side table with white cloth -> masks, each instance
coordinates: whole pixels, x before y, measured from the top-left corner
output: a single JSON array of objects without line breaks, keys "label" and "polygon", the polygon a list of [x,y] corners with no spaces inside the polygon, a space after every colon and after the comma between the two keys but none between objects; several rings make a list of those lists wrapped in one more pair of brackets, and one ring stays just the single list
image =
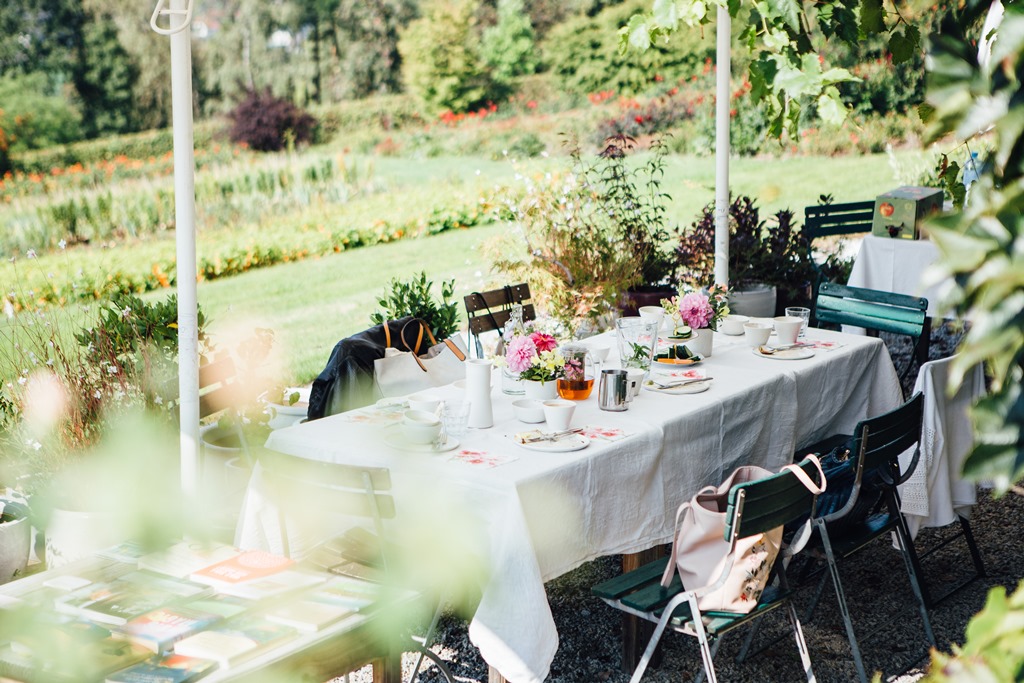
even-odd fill
[{"label": "side table with white cloth", "polygon": [[937,318],[938,308],[951,282],[944,282],[925,287],[924,280],[925,271],[939,259],[939,251],[935,244],[928,240],[895,239],[868,235],[863,238],[847,284],[851,286],[928,298],[928,315]]},{"label": "side table with white cloth", "polygon": [[[479,523],[462,534],[490,570],[468,633],[491,668],[491,681],[538,683],[546,678],[559,641],[543,583],[603,555],[637,553],[671,541],[674,510],[703,486],[718,483],[739,464],[753,464],[776,470],[790,462],[795,448],[835,432],[850,431],[861,418],[888,411],[901,403],[902,395],[889,353],[878,339],[809,328],[807,339],[821,345],[800,361],[756,356],[742,338],[716,334],[714,355],[692,368],[714,379],[703,393],[667,395],[644,389],[625,412],[599,411],[596,390],[588,400],[578,402],[572,426],[585,427],[591,441],[584,449],[570,452],[538,452],[522,448],[512,437],[537,425],[520,424],[513,416],[510,396],[501,395],[497,372],[492,383],[494,427],[469,431],[453,451],[433,454],[404,451],[391,437],[396,427],[369,407],[272,432],[267,447],[307,458],[390,467],[397,505],[414,508],[426,497],[450,507],[465,506],[463,517]],[[258,477],[253,479],[242,514],[236,541],[242,547],[275,548],[277,516],[260,497]],[[462,390],[452,385],[433,390],[439,398],[462,398]],[[593,343],[614,344],[613,336],[599,336]],[[430,502],[410,514],[434,508]],[[614,357],[604,366],[617,367]]]}]

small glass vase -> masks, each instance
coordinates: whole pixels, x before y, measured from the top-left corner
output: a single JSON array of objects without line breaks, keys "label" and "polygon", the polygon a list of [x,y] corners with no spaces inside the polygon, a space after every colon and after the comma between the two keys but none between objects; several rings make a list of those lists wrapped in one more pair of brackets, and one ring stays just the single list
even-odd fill
[{"label": "small glass vase", "polygon": [[509,395],[523,395],[525,391],[523,379],[522,381],[517,374],[504,367],[501,374],[501,389],[504,394]]},{"label": "small glass vase", "polygon": [[558,398],[558,391],[556,379],[543,382],[532,380],[522,380],[526,398],[537,400],[550,400]]},{"label": "small glass vase", "polygon": [[645,320],[639,317],[625,317],[615,320],[620,361],[623,368],[638,368],[648,372],[654,355],[658,339],[658,322]]}]

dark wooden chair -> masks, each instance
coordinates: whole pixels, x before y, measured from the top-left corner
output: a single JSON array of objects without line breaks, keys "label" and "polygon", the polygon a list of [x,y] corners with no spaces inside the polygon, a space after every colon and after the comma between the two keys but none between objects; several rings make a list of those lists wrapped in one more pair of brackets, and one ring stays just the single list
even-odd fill
[{"label": "dark wooden chair", "polygon": [[252,456],[241,425],[241,419],[237,409],[242,400],[236,369],[231,357],[224,357],[199,366],[199,403],[200,419],[204,419],[219,413],[225,413],[231,416],[231,430],[239,441],[246,464],[252,466]]},{"label": "dark wooden chair", "polygon": [[[921,616],[926,638],[932,647],[936,644],[927,609],[929,598],[919,579],[920,565],[907,524],[900,511],[897,487],[910,477],[919,460],[923,409],[923,397],[919,392],[903,405],[887,413],[865,420],[858,424],[853,435],[837,435],[798,451],[798,456],[809,452],[826,453],[838,445],[849,444],[849,457],[854,459],[854,480],[849,496],[844,505],[833,512],[812,518],[828,571],[824,573],[806,619],[809,621],[821,597],[825,582],[831,576],[860,682],[868,681],[847,603],[847,599],[838,569],[840,561],[853,555],[880,537],[889,546],[894,534],[905,563],[912,590]],[[857,505],[859,496],[866,495],[865,490],[881,494],[877,511],[873,508],[867,511]],[[901,470],[899,456],[910,448],[914,448],[913,457],[907,467]]]},{"label": "dark wooden chair", "polygon": [[[786,607],[808,682],[815,680],[810,660],[797,613],[790,599],[791,594],[785,569],[786,562],[801,549],[810,529],[809,517],[813,512],[815,496],[793,473],[786,471],[759,480],[737,484],[729,492],[725,537],[730,543],[729,557],[718,580],[713,585],[684,587],[677,574],[668,588],[663,587],[660,582],[668,558],[663,558],[593,587],[591,592],[611,606],[656,624],[653,635],[629,683],[639,683],[665,629],[697,637],[709,683],[717,681],[713,660],[724,634],[780,607]],[[768,531],[803,519],[800,534],[779,553],[771,569],[769,584],[756,607],[748,614],[699,610],[699,598],[724,584],[733,563],[735,543],[739,539]],[[808,458],[799,467],[819,486],[822,482],[817,466]],[[744,657],[751,643],[749,638],[739,656]]]},{"label": "dark wooden chair", "polygon": [[475,346],[478,359],[484,356],[479,338],[480,334],[491,331],[497,331],[501,333],[510,316],[513,304],[523,305],[523,321],[528,321],[537,318],[528,283],[521,283],[514,285],[508,285],[502,288],[483,292],[474,292],[464,297],[469,331],[470,349]]},{"label": "dark wooden chair", "polygon": [[835,236],[841,236],[871,232],[874,210],[874,201],[861,201],[839,204],[827,204],[804,207],[804,234],[806,235],[810,259],[817,273],[816,285],[828,279],[818,263],[814,258],[814,241],[819,238]]},{"label": "dark wooden chair", "polygon": [[931,330],[931,320],[927,312],[928,302],[926,298],[823,282],[819,284],[814,304],[813,316],[817,323],[828,323],[838,325],[848,325],[865,328],[876,337],[878,332],[886,332],[910,336],[914,344],[914,350],[906,367],[900,374],[901,383],[917,359],[918,368],[928,360]]}]

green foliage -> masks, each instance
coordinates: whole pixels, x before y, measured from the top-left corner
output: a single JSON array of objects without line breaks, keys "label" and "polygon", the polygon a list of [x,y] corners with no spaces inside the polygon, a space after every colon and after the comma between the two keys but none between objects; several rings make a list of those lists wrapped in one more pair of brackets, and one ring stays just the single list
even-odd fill
[{"label": "green foliage", "polygon": [[86,23],[83,33],[83,52],[85,56],[75,67],[75,85],[82,103],[82,128],[85,136],[90,138],[133,131],[133,87],[138,76],[138,71],[131,57],[119,42],[117,30],[112,18],[108,16],[99,16]]},{"label": "green foliage", "polygon": [[485,105],[487,101],[500,99],[501,92],[496,87],[478,53],[479,35],[475,17],[476,3],[472,0],[426,0],[422,7],[422,17],[414,21],[402,32],[399,47],[403,62],[402,70],[406,87],[430,110],[436,113],[446,109],[456,112],[467,111]]},{"label": "green foliage", "polygon": [[40,72],[22,76],[0,76],[0,130],[5,131],[11,155],[15,155],[25,150],[38,149],[75,141],[81,138],[79,113],[62,97],[50,94],[46,76]]},{"label": "green foliage", "polygon": [[335,14],[334,30],[344,36],[346,45],[341,72],[344,78],[339,94],[343,97],[361,97],[382,93],[395,93],[401,91],[401,58],[398,47],[400,29],[416,17],[417,3],[412,0],[340,0]]},{"label": "green foliage", "polygon": [[35,0],[5,0],[0,6],[0,74],[12,75],[38,73],[48,77],[48,86],[55,85],[68,75],[72,65],[77,61],[81,27],[85,18],[81,0],[50,0],[43,5]]},{"label": "green foliage", "polygon": [[441,283],[441,297],[438,301],[433,294],[433,282],[427,279],[426,271],[408,280],[394,279],[389,283],[387,292],[376,301],[381,309],[371,314],[370,320],[375,325],[407,316],[412,316],[425,321],[438,341],[448,338],[458,331],[459,304],[457,300],[452,300],[454,293],[454,280]]},{"label": "green foliage", "polygon": [[498,22],[483,32],[481,47],[481,56],[492,71],[492,77],[498,82],[508,84],[516,77],[533,73],[537,67],[537,56],[534,42],[535,38],[528,14],[525,11],[523,0],[498,0]]},{"label": "green foliage", "polygon": [[279,151],[296,143],[302,143],[311,141],[316,122],[313,117],[288,100],[274,96],[268,88],[262,92],[250,91],[245,97],[229,114],[232,124],[229,135],[234,143],[243,143],[255,151]]},{"label": "green foliage", "polygon": [[703,36],[699,30],[688,31],[673,46],[653,45],[641,53],[620,53],[617,49],[617,29],[635,12],[645,5],[646,0],[627,0],[627,2],[609,7],[593,17],[579,16],[553,28],[544,42],[544,58],[550,69],[561,81],[565,89],[580,94],[587,94],[610,90],[618,94],[629,95],[645,92],[661,79],[670,82],[698,73],[705,59],[713,54],[714,46],[710,36]]},{"label": "green foliage", "polygon": [[942,253],[940,268],[956,282],[948,304],[973,323],[963,342],[954,369],[954,380],[958,383],[964,370],[984,361],[992,377],[991,391],[972,411],[977,441],[963,468],[966,476],[976,480],[993,480],[998,491],[1005,491],[1024,475],[1024,313],[1024,254],[1019,246],[1024,238],[1024,137],[1020,123],[1024,110],[1020,72],[1024,59],[1024,7],[1008,5],[988,65],[979,65],[973,36],[967,33],[979,24],[984,7],[973,7],[943,24],[943,34],[931,37],[927,94],[927,104],[933,109],[928,128],[933,139],[952,133],[963,139],[975,134],[981,121],[992,125],[991,137],[994,150],[980,166],[980,179],[974,183],[964,213],[940,217],[929,224],[929,234]]}]

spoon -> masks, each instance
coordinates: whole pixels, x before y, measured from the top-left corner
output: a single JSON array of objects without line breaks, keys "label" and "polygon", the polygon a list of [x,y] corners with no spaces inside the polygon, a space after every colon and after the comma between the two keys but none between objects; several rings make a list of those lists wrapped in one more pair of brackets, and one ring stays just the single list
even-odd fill
[{"label": "spoon", "polygon": [[653,379],[649,380],[661,389],[666,389],[679,387],[695,383],[709,381],[715,378],[711,377],[703,377],[701,378],[695,378],[678,381],[677,382],[663,383]]}]

